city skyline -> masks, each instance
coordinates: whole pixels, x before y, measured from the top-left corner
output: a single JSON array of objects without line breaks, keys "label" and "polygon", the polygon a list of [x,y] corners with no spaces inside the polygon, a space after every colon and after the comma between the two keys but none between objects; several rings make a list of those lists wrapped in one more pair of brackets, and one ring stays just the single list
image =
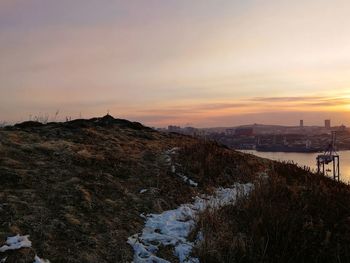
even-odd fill
[{"label": "city skyline", "polygon": [[173,125],[204,127],[232,126],[255,123],[268,124],[297,125],[302,118],[305,125],[322,125],[325,119],[331,119],[333,125],[350,125],[350,18],[347,11],[350,7],[348,1],[244,1],[162,1],[158,0],[142,1],[104,1],[86,0],[69,1],[19,0],[2,0],[0,4],[0,121],[16,122],[28,120],[32,116],[48,116],[52,119],[59,110],[58,119],[101,116],[109,112],[114,116],[141,122],[149,126],[162,127]]}]

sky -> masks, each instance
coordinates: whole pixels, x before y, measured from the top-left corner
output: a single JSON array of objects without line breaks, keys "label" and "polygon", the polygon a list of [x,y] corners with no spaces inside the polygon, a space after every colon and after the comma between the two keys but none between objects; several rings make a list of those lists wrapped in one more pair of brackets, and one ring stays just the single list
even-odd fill
[{"label": "sky", "polygon": [[63,121],[66,117],[85,118],[105,115],[108,111],[113,116],[138,121],[150,126],[161,127],[172,125],[203,127],[232,126],[251,123],[297,125],[302,118],[306,125],[322,125],[325,119],[332,119],[333,125],[350,124],[350,1],[336,0],[277,0],[241,0],[59,0],[0,0],[0,121],[13,122],[25,121],[37,117]]}]

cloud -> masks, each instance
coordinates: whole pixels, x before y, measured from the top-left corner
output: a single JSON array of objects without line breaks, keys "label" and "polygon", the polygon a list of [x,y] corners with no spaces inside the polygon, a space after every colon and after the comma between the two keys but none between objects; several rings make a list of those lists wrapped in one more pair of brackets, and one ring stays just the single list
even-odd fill
[{"label": "cloud", "polygon": [[300,102],[305,101],[316,100],[325,99],[325,97],[317,96],[297,96],[295,97],[261,97],[253,98],[252,101],[263,102]]},{"label": "cloud", "polygon": [[194,123],[194,125],[205,126],[217,125],[226,126],[232,123],[236,124],[243,123],[255,123],[253,122],[267,123],[271,122],[275,124],[281,123],[282,124],[294,123],[304,116],[310,118],[312,123],[319,122],[330,116],[336,120],[344,122],[344,114],[338,114],[348,111],[347,106],[350,105],[350,99],[337,97],[315,96],[295,96],[293,97],[270,97],[248,98],[234,102],[213,102],[209,103],[197,102],[188,102],[188,104],[176,104],[176,101],[171,105],[166,105],[150,107],[148,109],[138,110],[139,114],[137,115],[140,119],[157,126],[166,126],[170,124],[175,124],[182,125],[189,122]]},{"label": "cloud", "polygon": [[284,103],[285,106],[297,106],[299,105],[313,107],[335,107],[349,105],[350,103],[350,98],[338,97],[333,97],[335,98],[324,96],[296,96],[294,97],[260,97],[252,99],[252,101],[256,102],[271,103],[277,104],[278,103]]}]

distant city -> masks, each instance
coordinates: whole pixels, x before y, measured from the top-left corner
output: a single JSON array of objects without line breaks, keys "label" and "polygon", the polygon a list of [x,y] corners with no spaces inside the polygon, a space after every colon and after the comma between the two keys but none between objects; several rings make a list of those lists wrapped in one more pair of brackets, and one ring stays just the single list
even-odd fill
[{"label": "distant city", "polygon": [[246,125],[234,127],[216,128],[205,128],[183,127],[170,125],[167,129],[158,129],[163,131],[179,133],[192,136],[205,138],[210,140],[214,140],[232,149],[245,149],[272,152],[318,152],[323,151],[331,139],[332,132],[336,132],[337,140],[336,144],[338,150],[350,150],[350,130],[345,125],[335,126],[331,126],[331,119],[324,120],[324,126],[306,126],[304,120],[300,120],[299,124],[295,126],[267,125],[259,124]]}]

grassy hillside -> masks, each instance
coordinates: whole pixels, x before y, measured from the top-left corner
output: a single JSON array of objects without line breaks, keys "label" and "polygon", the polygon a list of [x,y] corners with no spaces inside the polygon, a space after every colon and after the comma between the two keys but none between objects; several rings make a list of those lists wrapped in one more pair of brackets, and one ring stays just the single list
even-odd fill
[{"label": "grassy hillside", "polygon": [[[227,186],[239,181],[251,181],[256,174],[267,169],[270,162],[265,160],[232,151],[210,142],[205,142],[181,135],[160,133],[136,123],[105,116],[89,120],[78,120],[65,123],[51,123],[44,125],[33,122],[28,122],[15,126],[0,129],[0,245],[8,237],[16,234],[29,235],[34,249],[25,249],[0,255],[7,258],[7,262],[33,262],[34,250],[40,256],[54,262],[130,262],[132,258],[132,248],[125,242],[129,236],[138,232],[143,228],[143,219],[139,214],[155,213],[174,208],[180,204],[191,201],[192,197],[200,193],[209,193],[219,185]],[[166,160],[165,151],[175,147],[180,147],[179,154],[175,157],[184,174],[198,182],[198,187],[192,187],[173,174]]]},{"label": "grassy hillside", "polygon": [[[131,235],[141,232],[145,224],[142,214],[157,213],[176,208],[181,204],[191,202],[193,197],[205,193],[210,194],[219,186],[228,187],[237,182],[253,182],[256,188],[249,196],[239,201],[235,206],[230,205],[214,210],[207,210],[199,216],[197,228],[193,230],[193,239],[201,232],[205,238],[194,251],[202,262],[350,262],[350,192],[348,186],[314,174],[290,164],[283,164],[232,151],[213,142],[209,142],[177,134],[160,133],[139,124],[106,116],[101,118],[43,125],[34,121],[0,129],[0,247],[6,238],[17,234],[29,235],[34,247],[0,254],[0,260],[6,258],[6,263],[33,263],[35,254],[54,262],[85,262],[89,263],[132,262],[133,251],[126,241]],[[198,183],[197,187],[191,186],[176,174],[169,163],[169,156],[165,153],[175,147],[179,147],[171,161],[183,175]],[[164,247],[158,254],[172,262],[177,262],[171,249]]]},{"label": "grassy hillside", "polygon": [[249,197],[241,200],[236,206],[230,205],[215,211],[205,211],[200,217],[197,231],[202,230],[205,238],[198,248],[201,262],[207,263],[214,262],[350,262],[350,195],[349,186],[344,184],[335,182],[330,179],[316,175],[290,164],[273,163],[268,178],[263,178],[255,183],[255,189]]}]

